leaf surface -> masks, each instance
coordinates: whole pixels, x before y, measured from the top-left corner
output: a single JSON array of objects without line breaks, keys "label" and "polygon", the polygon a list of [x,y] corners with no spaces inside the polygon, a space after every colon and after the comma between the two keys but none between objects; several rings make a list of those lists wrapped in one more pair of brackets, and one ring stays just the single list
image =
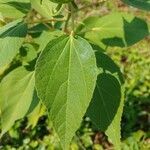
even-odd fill
[{"label": "leaf surface", "polygon": [[6,25],[1,28],[0,29],[0,68],[10,63],[15,56],[16,56],[17,52],[19,52],[19,49],[21,46],[27,33],[27,24],[22,22],[19,20],[12,22]]},{"label": "leaf surface", "polygon": [[4,78],[0,84],[0,101],[1,117],[2,131],[1,135],[2,135],[10,129],[16,120],[20,119],[24,117],[28,111],[31,103],[33,99],[34,93],[34,89],[35,85],[34,80],[34,73],[32,72],[27,71],[24,67],[19,67],[10,73]]},{"label": "leaf surface", "polygon": [[83,117],[90,102],[94,90],[97,74],[96,60],[94,54],[94,52],[88,42],[80,37],[66,36],[62,36],[50,42],[46,47],[42,53],[37,63],[35,76],[38,95],[43,101],[49,111],[49,116],[60,139],[62,147],[67,150],[70,142],[76,131],[79,127]]},{"label": "leaf surface", "polygon": [[111,75],[109,74],[103,73],[98,76],[95,90],[92,102],[90,104],[89,108],[87,112],[88,115],[96,126],[96,127],[102,131],[105,131],[111,123],[116,113],[120,103],[121,94],[121,90],[120,85],[117,79]]},{"label": "leaf surface", "polygon": [[104,49],[108,46],[120,46],[118,47],[130,46],[141,40],[145,37],[149,35],[149,32],[148,27],[145,21],[132,15],[125,13],[112,13],[112,14],[104,16],[105,17],[90,17],[86,19],[83,23],[83,25],[79,26],[77,31],[81,34],[91,42],[98,45],[102,48]]},{"label": "leaf surface", "polygon": [[122,94],[120,104],[118,109],[116,113],[114,118],[109,126],[105,132],[106,132],[106,134],[108,137],[110,141],[111,142],[112,142],[116,150],[120,150],[121,148],[120,149],[121,143],[121,120],[123,111],[124,101],[124,88],[122,85],[121,92],[121,96]]},{"label": "leaf surface", "polygon": [[105,72],[109,72],[110,74],[114,74],[119,80],[120,83],[124,83],[124,79],[121,70],[120,72],[120,68],[118,66],[109,56],[102,52],[96,50],[95,53],[96,57],[97,65],[98,68]]},{"label": "leaf surface", "polygon": [[26,127],[32,127],[32,129],[37,125],[39,118],[43,116],[44,114],[45,116],[45,108],[43,105],[42,106],[40,102],[28,116],[28,126]]},{"label": "leaf surface", "polygon": [[39,45],[39,49],[38,50],[39,52],[43,50],[44,48],[45,50],[46,45],[52,40],[58,38],[58,37],[63,35],[63,32],[58,30],[50,32],[46,31],[42,31],[44,32],[40,35],[41,36],[36,39],[35,38],[35,43],[36,41]]},{"label": "leaf surface", "polygon": [[31,7],[30,2],[30,0],[0,0],[0,12],[2,13],[3,17],[12,18],[16,18],[14,19],[19,18],[20,18],[24,16],[25,16],[25,14],[29,11]]},{"label": "leaf surface", "polygon": [[33,8],[40,14],[44,17],[49,19],[53,17],[51,16],[54,16],[57,12],[57,8],[58,4],[54,3],[49,0],[42,0],[44,1],[38,0],[31,0],[31,4],[32,8]]},{"label": "leaf surface", "polygon": [[137,7],[137,8],[145,10],[150,11],[150,0],[121,0],[124,2],[129,5],[134,6],[132,7]]},{"label": "leaf surface", "polygon": [[95,127],[101,131],[105,131],[108,136],[110,140],[114,145],[116,150],[120,150],[120,140],[121,136],[120,134],[121,130],[120,129],[120,125],[123,107],[123,99],[121,102],[122,92],[122,88],[121,83],[123,83],[123,80],[122,75],[118,67],[113,61],[111,58],[110,58],[105,54],[101,52],[97,51],[96,53],[97,63],[98,68],[102,70],[98,76],[96,86],[93,97],[86,114],[92,121]]}]

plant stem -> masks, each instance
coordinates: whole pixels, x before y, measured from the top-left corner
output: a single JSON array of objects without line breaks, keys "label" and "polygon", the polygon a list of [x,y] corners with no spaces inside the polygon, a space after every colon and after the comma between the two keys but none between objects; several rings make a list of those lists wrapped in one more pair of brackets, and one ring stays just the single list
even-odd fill
[{"label": "plant stem", "polygon": [[[69,21],[71,16],[71,12],[69,10],[68,13],[66,21],[64,27],[64,32],[68,32],[67,28],[68,26]],[[69,8],[69,7],[68,6],[68,8]]]},{"label": "plant stem", "polygon": [[74,8],[71,2],[70,7],[71,13],[71,17],[72,29],[73,33],[74,31],[74,22],[75,18],[74,13]]},{"label": "plant stem", "polygon": [[44,23],[42,22],[46,23],[58,21],[66,21],[66,19],[60,19],[52,18],[54,19],[44,20],[37,20],[29,22],[29,24],[40,23]]},{"label": "plant stem", "polygon": [[72,32],[74,32],[74,18],[75,20],[74,14],[75,10],[74,12],[74,8],[71,2],[70,4],[69,2],[68,7],[68,14],[67,19],[65,23],[64,30],[64,32],[68,32],[68,28],[67,30],[68,24],[71,18],[71,24]]}]

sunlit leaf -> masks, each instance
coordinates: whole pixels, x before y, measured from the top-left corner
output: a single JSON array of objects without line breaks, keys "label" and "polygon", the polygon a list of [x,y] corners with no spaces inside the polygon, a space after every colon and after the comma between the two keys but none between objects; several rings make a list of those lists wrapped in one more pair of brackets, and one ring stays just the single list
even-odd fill
[{"label": "sunlit leaf", "polygon": [[31,2],[32,8],[33,8],[40,14],[44,17],[49,19],[53,17],[51,16],[53,16],[58,12],[57,8],[58,10],[58,4],[56,3],[54,3],[49,0],[43,0],[41,3],[41,0],[31,0]]},{"label": "sunlit leaf", "polygon": [[30,0],[0,0],[0,11],[4,17],[13,18],[20,18],[26,15],[26,13],[30,10],[31,6],[30,4]]},{"label": "sunlit leaf", "polygon": [[89,104],[92,97],[93,92],[95,85],[97,74],[96,60],[95,59],[94,52],[88,42],[80,37],[75,38],[71,35],[72,36],[63,36],[52,41],[48,44],[40,56],[37,63],[35,76],[36,80],[36,86],[38,95],[43,102],[46,106],[49,111],[49,116],[53,123],[55,129],[60,139],[62,146],[65,150],[68,148],[70,142],[76,131],[79,127],[83,117]]},{"label": "sunlit leaf", "polygon": [[130,46],[136,43],[144,38],[149,35],[149,32],[147,24],[145,21],[130,14],[124,13],[112,13],[112,14],[104,16],[105,17],[90,17],[84,20],[82,25],[78,27],[78,32],[81,34],[91,42],[98,45],[104,49],[108,47],[106,46],[120,46],[118,47]]},{"label": "sunlit leaf", "polygon": [[63,35],[63,32],[58,30],[54,31],[50,31],[52,32],[46,31],[48,32],[44,31],[42,31],[44,32],[40,35],[41,36],[36,39],[35,38],[35,43],[36,41],[39,45],[39,50],[37,51],[42,51],[50,41],[57,38],[62,35]]},{"label": "sunlit leaf", "polygon": [[22,22],[19,20],[12,22],[1,28],[0,29],[0,68],[10,63],[15,56],[16,56],[17,52],[19,52],[19,49],[21,46],[27,33],[27,24]]},{"label": "sunlit leaf", "polygon": [[19,67],[19,68],[15,70],[10,73],[4,78],[0,84],[0,100],[1,118],[1,127],[2,131],[1,135],[2,135],[10,129],[16,120],[23,118],[25,116],[29,109],[32,101],[34,97],[34,89],[35,85],[34,76],[34,72],[27,71],[24,67]]}]

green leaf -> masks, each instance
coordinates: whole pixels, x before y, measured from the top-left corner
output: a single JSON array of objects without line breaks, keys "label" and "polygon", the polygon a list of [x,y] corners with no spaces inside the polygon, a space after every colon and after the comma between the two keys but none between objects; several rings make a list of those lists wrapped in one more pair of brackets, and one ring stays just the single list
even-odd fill
[{"label": "green leaf", "polygon": [[103,17],[90,17],[86,19],[83,23],[83,25],[79,26],[77,31],[81,34],[91,42],[98,45],[104,49],[109,46],[120,46],[118,47],[130,46],[136,43],[141,40],[145,37],[149,35],[148,27],[145,21],[132,15],[125,13],[112,13],[114,14],[107,15]]},{"label": "green leaf", "polygon": [[113,120],[105,132],[106,132],[106,134],[111,142],[114,144],[115,150],[120,150],[121,148],[120,149],[121,143],[120,141],[121,137],[121,120],[123,111],[124,101],[124,87],[122,87],[121,91],[122,95],[120,105],[116,114]]},{"label": "green leaf", "polygon": [[97,67],[103,70],[104,72],[108,72],[115,75],[119,80],[120,83],[124,83],[124,79],[119,67],[118,67],[114,61],[107,55],[104,53],[99,51],[95,51],[96,58],[97,62]]},{"label": "green leaf", "polygon": [[150,0],[122,0],[123,2],[134,7],[138,7],[137,8],[145,10],[150,11]]},{"label": "green leaf", "polygon": [[24,62],[22,63],[27,63],[33,61],[35,58],[36,60],[37,55],[37,51],[35,50],[34,46],[28,43],[25,43],[25,45],[24,43],[20,49],[20,53],[21,59],[20,57],[21,60],[20,61]]},{"label": "green leaf", "polygon": [[28,111],[34,95],[34,88],[35,84],[34,77],[34,72],[30,72],[28,71],[23,67],[19,67],[10,73],[4,78],[0,84],[0,100],[1,118],[1,124],[2,131],[1,135],[2,135],[10,129],[16,120],[20,119],[24,117]]},{"label": "green leaf", "polygon": [[40,36],[40,38],[39,36],[36,40],[35,38],[35,42],[37,42],[40,46],[39,45],[39,50],[37,51],[42,51],[51,40],[58,38],[58,37],[63,35],[63,32],[59,30],[56,30],[51,32],[46,31],[48,32],[44,31],[43,32]]},{"label": "green leaf", "polygon": [[49,0],[55,3],[68,3],[74,0]]},{"label": "green leaf", "polygon": [[43,105],[42,106],[40,102],[28,116],[28,127],[30,127],[34,128],[36,125],[40,117],[44,115],[45,113],[45,108]]},{"label": "green leaf", "polygon": [[0,29],[0,46],[1,44],[0,51],[0,68],[4,66],[5,65],[9,64],[16,55],[19,50],[19,49],[21,46],[27,33],[27,24],[22,22],[19,21],[21,20],[17,20],[17,21],[12,22],[1,28]]},{"label": "green leaf", "polygon": [[40,101],[37,95],[37,93],[38,92],[34,91],[32,99],[32,101],[29,108],[27,113],[26,114],[27,116],[31,114],[36,108],[36,106],[37,108],[40,103]]},{"label": "green leaf", "polygon": [[13,18],[20,18],[24,16],[25,16],[25,14],[29,11],[31,7],[30,2],[30,0],[0,0],[0,11],[4,17]]},{"label": "green leaf", "polygon": [[120,85],[118,81],[115,77],[110,74],[104,73],[103,73],[98,76],[95,90],[92,102],[91,102],[87,112],[87,114],[98,129],[102,131],[105,131],[111,123],[116,113],[120,103],[121,93],[121,89]]},{"label": "green leaf", "polygon": [[111,61],[113,60],[103,53],[102,53],[98,51],[96,52],[97,64],[98,68],[102,69],[104,73],[101,72],[98,76],[93,98],[87,111],[87,115],[92,121],[95,127],[101,131],[107,132],[106,133],[111,140],[115,147],[115,150],[120,150],[120,125],[123,107],[121,106],[123,105],[121,99],[122,93],[122,89],[121,85],[122,81],[122,75],[118,67],[113,61]]},{"label": "green leaf", "polygon": [[[110,141],[114,144],[115,150],[120,150],[120,141],[121,137],[120,132],[121,132],[120,125],[123,107],[123,103],[121,100],[121,91],[121,87],[117,79],[113,76],[109,74],[104,73],[99,75],[97,81],[92,102],[91,102],[87,112],[87,116],[89,116],[93,123],[95,127],[101,131],[107,132],[106,133]],[[120,100],[121,101],[121,105],[120,102]]]},{"label": "green leaf", "polygon": [[44,17],[49,19],[53,17],[52,16],[56,15],[58,13],[57,6],[58,8],[58,4],[54,3],[49,0],[43,0],[41,3],[41,0],[31,0],[31,4],[32,8],[33,8],[40,14]]},{"label": "green leaf", "polygon": [[76,131],[79,127],[83,117],[90,102],[95,86],[97,74],[96,60],[94,54],[93,50],[88,42],[80,37],[75,38],[71,35],[72,36],[62,36],[50,42],[46,47],[40,56],[37,63],[35,76],[36,84],[38,95],[43,102],[46,106],[49,111],[49,116],[60,139],[62,147],[67,150],[70,142]]}]

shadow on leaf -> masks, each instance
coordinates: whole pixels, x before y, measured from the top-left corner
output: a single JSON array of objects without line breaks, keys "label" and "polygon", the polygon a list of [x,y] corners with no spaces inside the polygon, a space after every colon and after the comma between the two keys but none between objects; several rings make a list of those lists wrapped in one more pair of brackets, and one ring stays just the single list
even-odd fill
[{"label": "shadow on leaf", "polygon": [[[123,24],[124,38],[118,37],[117,36],[112,38],[105,38],[101,40],[103,44],[107,45],[108,46],[114,47],[115,46],[121,47],[130,46],[136,43],[144,38],[149,35],[149,30],[147,24],[144,20],[141,19],[136,17],[130,22],[128,22],[123,16]],[[138,33],[137,31],[138,29]]]},{"label": "shadow on leaf", "polygon": [[[0,38],[13,37],[25,37],[27,33],[26,27],[27,29],[27,24],[23,23],[24,22],[20,22],[18,23],[14,26],[11,27],[0,34]],[[5,29],[5,26],[4,27]]]},{"label": "shadow on leaf", "polygon": [[20,2],[10,1],[12,2],[2,3],[8,5],[15,8],[21,12],[23,13],[27,13],[30,9],[31,8],[31,4],[29,3]]},{"label": "shadow on leaf", "polygon": [[96,86],[94,93],[93,98],[87,111],[87,115],[92,121],[94,126],[98,129],[102,131],[106,131],[109,125],[110,125],[114,118],[120,104],[121,96],[121,86],[117,79],[112,75],[111,74],[103,73],[98,75]]}]

